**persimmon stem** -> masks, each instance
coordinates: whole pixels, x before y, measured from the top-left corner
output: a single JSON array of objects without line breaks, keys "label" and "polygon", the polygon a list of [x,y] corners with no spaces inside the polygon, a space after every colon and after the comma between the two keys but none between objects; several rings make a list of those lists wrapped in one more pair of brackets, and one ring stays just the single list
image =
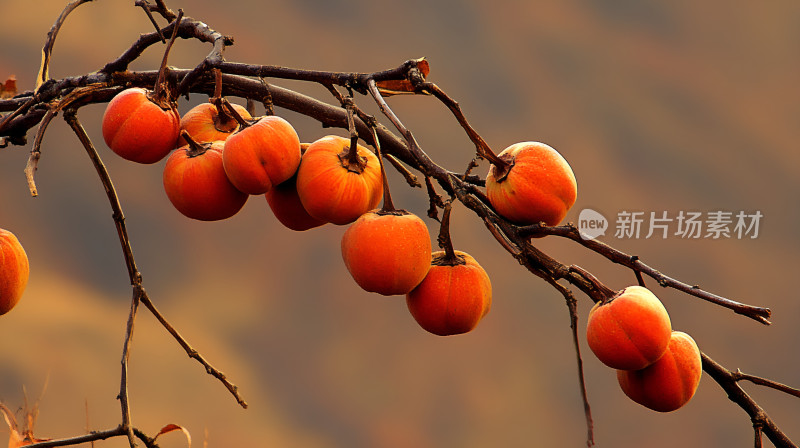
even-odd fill
[{"label": "persimmon stem", "polygon": [[176,39],[180,22],[183,17],[183,10],[179,9],[178,15],[174,22],[173,32],[165,50],[159,70],[155,85],[153,91],[153,95],[157,102],[161,103],[169,100],[169,94],[166,88],[165,83],[166,74],[168,70],[167,63],[170,50]]},{"label": "persimmon stem", "polygon": [[144,11],[155,28],[158,35],[162,43],[166,43],[167,42],[150,9],[147,0],[136,1],[135,6],[141,7]]},{"label": "persimmon stem", "polygon": [[569,266],[569,271],[577,273],[592,285],[592,290],[588,292],[592,299],[596,302],[600,302],[605,303],[616,295],[617,295],[617,292],[600,282],[594,275],[582,268],[576,265]]},{"label": "persimmon stem", "polygon": [[232,105],[228,100],[224,98],[220,98],[219,100],[229,114],[240,126],[243,129],[250,126],[252,124],[246,120],[234,109]]},{"label": "persimmon stem", "polygon": [[452,207],[452,201],[448,200],[445,205],[440,225],[440,231],[437,240],[439,247],[442,248],[445,253],[443,260],[450,264],[457,264],[459,260],[455,253],[452,243],[452,240],[450,234],[450,219]]},{"label": "persimmon stem", "polygon": [[371,131],[376,150],[376,154],[378,159],[381,172],[383,187],[383,205],[381,209],[384,212],[392,212],[396,210],[391,195],[382,154],[380,148],[380,141],[377,134],[377,131],[374,126],[370,126]]},{"label": "persimmon stem", "polygon": [[187,152],[188,157],[194,157],[199,156],[205,153],[213,145],[210,143],[199,143],[193,139],[190,135],[186,130],[182,130],[180,135],[187,143],[190,148]]},{"label": "persimmon stem", "polygon": [[224,106],[222,100],[222,72],[218,69],[214,69],[213,71],[215,79],[215,84],[214,95],[209,101],[216,107],[217,113],[217,118],[215,121],[214,125],[216,129],[225,132],[229,132],[235,129],[234,123],[236,120],[228,111]]}]

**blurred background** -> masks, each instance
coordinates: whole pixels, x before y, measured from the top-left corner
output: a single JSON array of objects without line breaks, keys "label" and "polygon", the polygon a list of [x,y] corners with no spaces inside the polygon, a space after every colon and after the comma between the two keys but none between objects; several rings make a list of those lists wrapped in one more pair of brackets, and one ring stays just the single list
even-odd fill
[{"label": "blurred background", "polygon": [[[432,80],[459,101],[470,121],[496,151],[518,141],[539,140],[556,147],[570,163],[579,181],[578,200],[566,219],[575,222],[584,207],[604,213],[612,226],[602,240],[681,280],[737,300],[773,309],[771,327],[672,290],[655,289],[672,316],[673,327],[691,334],[704,352],[726,366],[800,387],[800,309],[795,276],[800,263],[800,150],[800,57],[800,6],[797,2],[587,1],[533,2],[322,0],[214,2],[169,0],[167,4],[236,39],[224,55],[230,61],[336,71],[370,72],[395,67],[410,58],[428,57]],[[472,254],[492,276],[494,308],[473,333],[443,338],[423,332],[412,319],[402,297],[385,298],[361,291],[349,277],[338,252],[343,227],[327,226],[298,234],[279,225],[262,197],[252,197],[239,214],[225,222],[196,223],[175,212],[162,190],[162,163],[146,166],[125,162],[106,148],[99,131],[104,105],[84,107],[79,115],[105,161],[120,196],[136,259],[151,298],[191,344],[238,385],[251,408],[243,411],[223,387],[185,354],[144,308],[138,313],[130,369],[133,424],[152,435],[167,422],[187,427],[196,446],[379,447],[585,446],[586,432],[567,308],[561,295],[518,265],[462,206],[453,210],[455,247]],[[40,197],[30,198],[23,173],[30,146],[0,149],[0,226],[17,234],[31,259],[31,278],[23,301],[0,321],[0,399],[14,410],[23,405],[23,386],[33,402],[49,377],[35,431],[41,437],[63,437],[113,427],[120,421],[118,400],[120,358],[131,292],[106,196],[82,147],[62,120],[55,120],[45,136],[36,179]],[[591,300],[579,294],[581,346],[598,447],[753,446],[750,418],[707,376],[690,404],[670,414],[655,413],[626,399],[613,374],[590,353],[582,335]],[[153,26],[132,1],[102,0],[81,6],[69,17],[56,42],[50,71],[54,78],[90,73],[116,57]],[[0,80],[16,74],[20,91],[32,89],[45,37],[66,1],[2,0]],[[614,219],[622,211],[677,215],[680,211],[711,212],[762,213],[758,238],[624,238],[614,237]],[[389,103],[435,161],[452,170],[464,170],[475,149],[443,105],[429,97],[392,97]],[[564,263],[581,265],[617,290],[636,281],[632,273],[566,240],[546,237],[535,244]],[[800,400],[771,390],[743,384],[789,436],[800,443]],[[169,58],[173,67],[194,68],[211,48],[198,42],[179,40]],[[390,174],[396,204],[424,216],[427,196]],[[324,129],[310,119],[280,110],[307,142],[339,130]],[[131,69],[156,69],[164,47],[156,44]],[[321,86],[275,81],[332,103]],[[162,447],[186,446],[178,434],[164,436]],[[207,98],[195,95],[179,104],[182,112]],[[375,114],[369,98],[357,97],[357,103]],[[97,446],[127,446],[121,438]],[[433,242],[439,227],[428,219]]]}]

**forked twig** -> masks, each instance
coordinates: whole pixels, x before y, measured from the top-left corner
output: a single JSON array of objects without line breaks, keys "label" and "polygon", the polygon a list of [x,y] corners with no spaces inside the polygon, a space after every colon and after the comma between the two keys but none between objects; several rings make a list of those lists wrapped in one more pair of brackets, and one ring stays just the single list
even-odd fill
[{"label": "forked twig", "polygon": [[234,397],[239,405],[243,408],[248,408],[248,404],[241,395],[237,386],[229,381],[225,374],[210,364],[198,351],[194,349],[164,317],[155,306],[146,293],[141,296],[141,302],[173,337],[184,350],[190,358],[194,359],[204,367],[207,373],[218,379],[229,391]]},{"label": "forked twig", "polygon": [[238,388],[227,380],[224,374],[212,366],[195,350],[188,344],[155,307],[142,285],[142,277],[136,265],[126,227],[122,210],[114,186],[106,169],[88,135],[78,119],[76,109],[66,109],[64,113],[64,118],[80,140],[97,171],[106,192],[113,211],[113,216],[122,248],[131,283],[133,287],[133,296],[126,329],[121,365],[121,376],[119,397],[122,413],[122,422],[121,427],[125,432],[131,447],[135,446],[134,431],[131,421],[128,391],[128,376],[127,371],[135,320],[139,303],[143,303],[184,349],[190,357],[201,363],[208,373],[220,380],[233,395],[241,406],[246,407],[246,403],[238,393]]},{"label": "forked twig", "polygon": [[67,17],[71,12],[79,6],[93,0],[74,0],[67,5],[59,16],[56,21],[47,34],[47,38],[42,50],[42,60],[39,72],[36,78],[34,90],[38,90],[41,85],[49,79],[49,64],[56,37]]}]

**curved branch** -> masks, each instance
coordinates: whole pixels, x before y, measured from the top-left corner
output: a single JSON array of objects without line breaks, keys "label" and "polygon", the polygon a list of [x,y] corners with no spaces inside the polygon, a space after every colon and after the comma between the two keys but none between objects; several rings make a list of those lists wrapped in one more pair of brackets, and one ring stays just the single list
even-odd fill
[{"label": "curved branch", "polygon": [[739,386],[736,374],[730,371],[709,357],[705,353],[701,353],[703,370],[707,372],[722,388],[727,394],[729,399],[735,403],[745,411],[750,417],[753,423],[755,430],[763,432],[777,448],[798,448],[780,429],[760,406]]},{"label": "curved branch", "polygon": [[571,225],[549,227],[537,225],[524,227],[519,229],[520,235],[526,237],[539,237],[549,235],[554,235],[572,240],[616,263],[627,267],[638,273],[643,273],[654,279],[663,287],[669,287],[729,309],[737,313],[768,325],[771,312],[769,308],[754,306],[735,301],[706,291],[696,285],[690,285],[668,276],[642,262],[639,257],[626,254],[596,239],[584,239],[577,228]]}]

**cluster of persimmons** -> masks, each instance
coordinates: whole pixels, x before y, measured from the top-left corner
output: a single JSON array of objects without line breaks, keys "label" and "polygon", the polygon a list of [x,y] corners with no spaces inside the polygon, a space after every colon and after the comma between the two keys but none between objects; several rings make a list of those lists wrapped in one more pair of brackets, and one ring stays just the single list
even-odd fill
[{"label": "cluster of persimmons", "polygon": [[[411,315],[425,330],[441,336],[470,332],[489,311],[492,297],[490,280],[484,269],[469,255],[451,248],[433,253],[428,227],[421,218],[404,210],[396,210],[386,194],[388,188],[380,155],[355,143],[355,139],[329,135],[304,144],[290,123],[276,114],[253,118],[244,108],[217,97],[194,107],[181,117],[173,103],[158,100],[151,90],[130,87],[111,100],[103,117],[102,130],[105,141],[114,152],[127,160],[148,164],[167,158],[163,174],[165,194],[180,213],[197,220],[219,220],[231,217],[241,209],[250,195],[264,195],[276,218],[287,227],[300,232],[327,224],[348,226],[340,242],[344,263],[357,284],[364,290],[388,296],[405,295]],[[499,155],[503,170],[492,168],[487,177],[487,197],[502,216],[519,223],[559,223],[576,199],[576,184],[573,172],[561,155],[545,144],[528,142],[514,145]]]},{"label": "cluster of persimmons", "polygon": [[[165,159],[163,184],[166,195],[177,210],[189,218],[205,221],[222,220],[235,216],[251,195],[263,195],[277,219],[290,230],[303,231],[327,224],[347,226],[341,241],[342,260],[356,283],[365,290],[387,296],[404,295],[411,315],[424,330],[442,336],[472,331],[491,308],[492,294],[489,276],[473,257],[452,247],[448,237],[439,239],[443,251],[433,252],[428,227],[417,215],[393,207],[380,154],[356,144],[357,140],[331,135],[304,144],[290,123],[276,114],[253,118],[244,107],[234,105],[217,96],[180,116],[175,103],[144,88],[127,88],[110,100],[102,120],[102,136],[112,151],[127,160],[149,165]],[[597,303],[589,315],[587,334],[589,346],[602,362],[617,370],[621,388],[634,401],[661,412],[681,408],[693,395],[700,378],[700,356],[696,344],[687,334],[672,331],[669,316],[660,301],[647,289],[633,285]],[[577,181],[567,161],[552,147],[538,142],[523,142],[512,145],[490,160],[491,165],[486,178],[486,196],[497,214],[518,225],[543,223],[551,226],[560,224],[577,198]],[[28,260],[15,236],[0,229],[0,315],[10,310],[20,298],[28,277]],[[449,220],[449,206],[441,223]]]},{"label": "cluster of persimmons", "polygon": [[649,289],[639,286],[630,286],[595,304],[590,312],[587,325],[587,339],[589,347],[602,363],[617,370],[618,381],[624,393],[634,401],[655,411],[670,412],[682,407],[694,396],[702,374],[702,361],[699,349],[693,338],[684,332],[673,331],[669,314],[661,302]]}]

